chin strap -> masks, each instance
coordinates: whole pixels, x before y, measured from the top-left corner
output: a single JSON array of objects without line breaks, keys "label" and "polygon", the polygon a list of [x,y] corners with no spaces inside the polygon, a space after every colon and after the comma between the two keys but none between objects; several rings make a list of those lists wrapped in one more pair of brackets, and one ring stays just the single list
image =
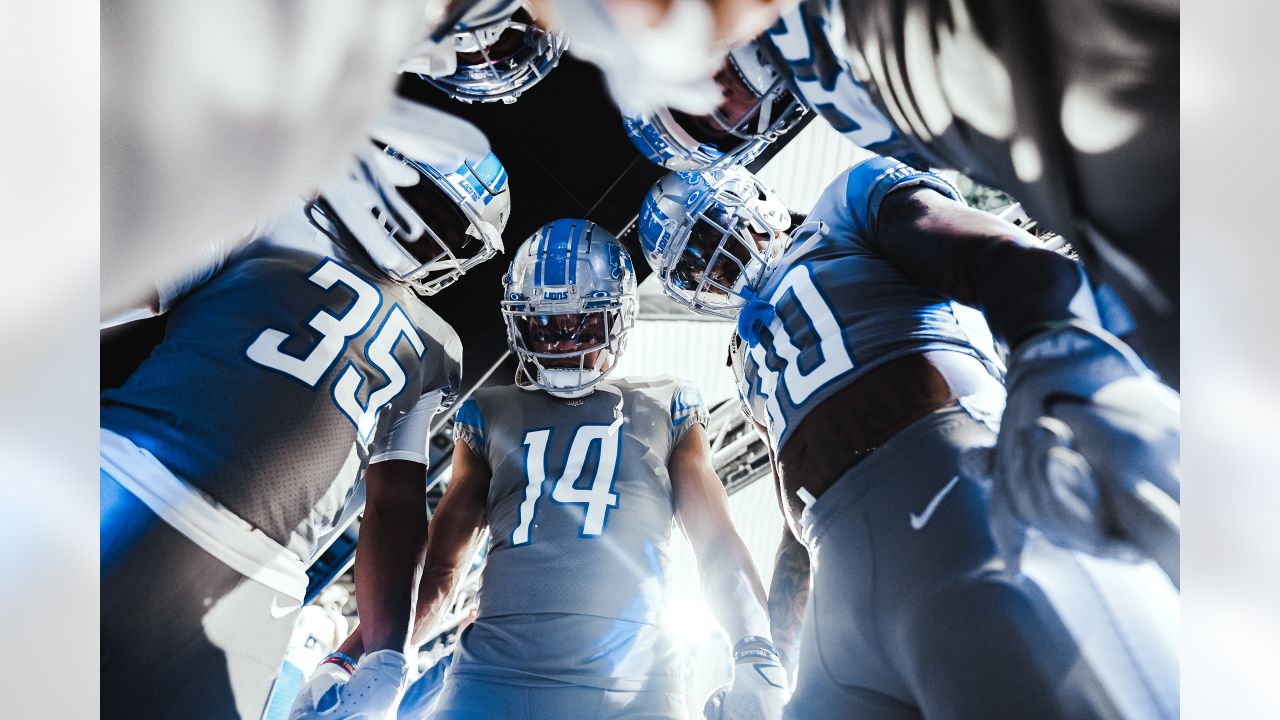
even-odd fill
[{"label": "chin strap", "polygon": [[[545,386],[554,386],[559,378],[570,379],[580,381],[585,377],[589,383],[595,383],[602,375],[598,369],[576,368],[539,368],[539,379]],[[570,387],[562,390],[554,387],[543,387],[547,392],[557,397],[568,398],[577,398],[585,396],[594,391],[596,384],[591,384],[584,387]],[[580,384],[576,382],[572,385]]]}]

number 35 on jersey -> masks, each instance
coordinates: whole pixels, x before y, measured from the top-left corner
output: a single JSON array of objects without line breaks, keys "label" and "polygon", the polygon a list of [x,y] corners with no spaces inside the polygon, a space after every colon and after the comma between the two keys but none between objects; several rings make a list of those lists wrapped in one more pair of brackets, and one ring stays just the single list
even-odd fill
[{"label": "number 35 on jersey", "polygon": [[[318,310],[307,325],[319,334],[320,340],[305,356],[295,357],[282,351],[281,347],[291,336],[275,328],[264,329],[246,351],[248,358],[257,364],[282,372],[314,388],[342,354],[350,341],[369,326],[384,300],[377,288],[334,260],[328,258],[307,277],[310,282],[328,291],[340,283],[355,294],[355,299],[341,315],[334,315],[324,309]],[[361,442],[368,443],[372,438],[380,409],[392,401],[405,388],[407,377],[392,353],[402,339],[407,341],[418,358],[422,357],[426,349],[422,339],[400,306],[394,304],[364,351],[369,364],[385,377],[387,382],[369,393],[367,403],[360,403],[357,392],[367,381],[352,363],[348,362],[332,386],[332,395],[337,406],[356,428]]]}]

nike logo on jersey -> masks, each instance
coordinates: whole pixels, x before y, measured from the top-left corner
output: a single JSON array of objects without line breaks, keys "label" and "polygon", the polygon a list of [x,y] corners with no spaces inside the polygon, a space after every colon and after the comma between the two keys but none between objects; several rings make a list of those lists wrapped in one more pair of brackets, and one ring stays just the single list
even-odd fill
[{"label": "nike logo on jersey", "polygon": [[291,605],[284,607],[280,607],[278,603],[278,598],[273,596],[271,606],[269,610],[271,617],[276,619],[280,619],[285,617],[300,609],[301,605]]},{"label": "nike logo on jersey", "polygon": [[919,531],[927,524],[941,502],[956,484],[960,480],[957,474],[931,499],[920,515],[913,513],[909,513],[909,520],[913,530]]}]

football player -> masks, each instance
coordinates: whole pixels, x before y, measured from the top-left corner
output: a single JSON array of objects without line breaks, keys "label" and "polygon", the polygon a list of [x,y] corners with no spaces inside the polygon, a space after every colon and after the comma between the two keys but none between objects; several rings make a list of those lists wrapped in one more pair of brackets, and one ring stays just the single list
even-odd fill
[{"label": "football player", "polygon": [[[769,638],[763,586],[728,515],[726,491],[712,468],[705,428],[707,412],[695,387],[671,377],[610,379],[636,315],[635,277],[629,254],[612,235],[588,221],[567,219],[546,224],[517,249],[504,282],[502,305],[511,350],[519,360],[515,385],[480,389],[458,409],[452,480],[432,520],[415,625],[424,632],[449,595],[473,540],[487,529],[490,537],[476,620],[464,633],[432,719],[486,718],[683,718],[686,706],[676,640],[664,623],[667,551],[674,518],[695,550],[706,596],[733,645],[734,680],[719,702],[725,718],[779,718],[788,693],[785,677]],[[357,631],[343,650],[354,658],[367,640]]]},{"label": "football player", "polygon": [[[952,168],[1015,197],[1039,223],[1070,239],[1086,264],[1132,313],[1135,337],[1159,373],[1172,385],[1178,386],[1178,264],[1167,243],[1178,236],[1178,72],[1178,6],[1171,2],[1123,2],[1119,8],[1094,0],[1065,3],[923,3],[905,10],[900,0],[807,0],[788,6],[776,24],[757,40],[802,98],[840,132],[863,147],[921,168]],[[696,44],[669,51],[686,68],[703,68],[703,78],[712,78],[723,54],[708,48],[688,58]],[[659,135],[699,138],[665,128]],[[644,36],[644,29],[626,28],[633,40]],[[607,75],[614,66],[600,61]]]},{"label": "football player", "polygon": [[168,314],[166,337],[122,387],[104,392],[101,399],[101,517],[102,709],[107,718],[258,717],[283,653],[307,583],[305,568],[363,472],[367,497],[361,547],[385,552],[362,552],[357,571],[362,630],[370,645],[398,650],[372,655],[368,673],[386,686],[404,682],[407,614],[425,537],[425,470],[429,421],[459,389],[461,349],[458,337],[418,296],[438,293],[472,267],[498,253],[511,202],[506,172],[493,154],[442,169],[412,160],[425,138],[411,104],[401,100],[374,128],[373,137],[347,171],[255,231],[253,239],[230,252],[211,248],[206,268],[183,281],[158,287],[152,311]]},{"label": "football player", "polygon": [[[783,202],[743,168],[663,177],[645,200],[639,226],[645,252],[669,296],[695,312],[736,319],[741,344],[740,390],[746,409],[767,439],[790,532],[809,552],[782,547],[771,602],[780,620],[790,619],[806,585],[796,572],[812,560],[812,589],[798,654],[799,680],[786,715],[795,718],[1171,717],[1177,715],[1176,590],[1153,564],[1102,560],[1041,542],[1022,548],[1028,522],[1062,545],[1112,555],[1132,554],[1130,538],[1115,538],[1111,511],[1122,489],[1098,479],[1147,477],[1177,498],[1177,412],[1161,405],[1170,395],[1122,344],[1099,326],[1086,278],[1074,261],[1043,248],[1013,225],[965,206],[948,183],[891,159],[870,157],[843,173],[825,191],[803,225],[791,230]],[[1004,398],[1003,368],[992,349],[992,335],[1011,349],[1008,395],[996,460],[1010,463],[990,493],[960,470],[965,451],[991,445]],[[1072,437],[1056,414],[1068,415],[1091,432]],[[795,663],[794,637],[779,626],[776,636]]]}]

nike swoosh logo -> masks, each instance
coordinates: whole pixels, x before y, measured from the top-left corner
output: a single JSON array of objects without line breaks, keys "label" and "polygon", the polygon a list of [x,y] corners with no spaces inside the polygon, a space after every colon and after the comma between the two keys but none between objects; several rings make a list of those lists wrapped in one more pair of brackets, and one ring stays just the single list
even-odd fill
[{"label": "nike swoosh logo", "polygon": [[927,523],[936,510],[940,503],[956,484],[960,480],[957,474],[933,497],[920,515],[913,513],[909,513],[909,518],[912,529],[917,531],[923,528]]},{"label": "nike swoosh logo", "polygon": [[285,607],[278,606],[278,598],[273,595],[271,606],[269,610],[271,617],[276,619],[280,619],[285,617],[300,609],[301,605],[292,605]]},{"label": "nike swoosh logo", "polygon": [[768,684],[776,688],[785,689],[784,685],[777,682],[764,672],[764,668],[768,668],[772,672],[778,672],[782,670],[779,666],[772,664],[764,664],[758,663],[752,665],[759,676]]}]

